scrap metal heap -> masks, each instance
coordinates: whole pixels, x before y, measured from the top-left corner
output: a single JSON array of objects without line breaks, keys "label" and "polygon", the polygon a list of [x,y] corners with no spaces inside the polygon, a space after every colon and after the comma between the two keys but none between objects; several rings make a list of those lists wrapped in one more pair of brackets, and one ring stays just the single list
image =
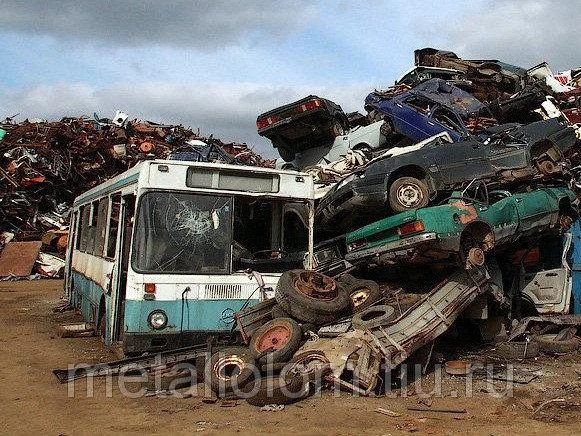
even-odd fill
[{"label": "scrap metal heap", "polygon": [[185,157],[199,161],[214,161],[244,165],[274,167],[274,161],[263,159],[244,143],[225,143],[211,135],[207,137],[181,125],[164,125],[148,121],[130,120],[126,114],[118,111],[113,119],[69,117],[57,121],[27,120],[16,124],[10,117],[0,123],[0,232],[6,232],[3,239],[11,239],[13,235],[16,240],[39,240],[48,229],[65,229],[68,223],[68,209],[76,196],[135,165],[141,159],[166,158],[173,152],[178,159]]}]

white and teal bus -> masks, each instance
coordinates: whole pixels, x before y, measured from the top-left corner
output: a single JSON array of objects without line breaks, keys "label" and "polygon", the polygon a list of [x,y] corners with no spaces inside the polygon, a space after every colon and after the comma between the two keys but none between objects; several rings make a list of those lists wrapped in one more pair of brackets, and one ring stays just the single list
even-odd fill
[{"label": "white and teal bus", "polygon": [[311,176],[295,172],[252,167],[170,160],[143,161],[131,169],[77,197],[73,204],[65,276],[65,289],[70,302],[80,311],[87,322],[93,323],[107,345],[121,344],[126,354],[160,351],[204,342],[208,335],[233,334],[233,313],[245,305],[257,303],[274,288],[281,274],[288,269],[312,266],[314,205],[313,180]]}]

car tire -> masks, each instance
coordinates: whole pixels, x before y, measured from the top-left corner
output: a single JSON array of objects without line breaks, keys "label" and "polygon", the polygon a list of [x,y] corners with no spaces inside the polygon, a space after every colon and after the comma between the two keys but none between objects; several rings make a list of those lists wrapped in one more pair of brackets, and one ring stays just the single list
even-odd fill
[{"label": "car tire", "polygon": [[362,311],[373,305],[383,297],[383,293],[377,283],[371,280],[363,280],[357,279],[350,275],[348,278],[338,279],[338,282],[342,285],[341,290],[347,293],[353,304],[353,313],[361,312]]},{"label": "car tire", "polygon": [[399,315],[394,307],[390,305],[376,305],[363,310],[355,314],[352,319],[352,325],[354,329],[362,330],[371,329],[388,324],[397,319]]},{"label": "car tire", "polygon": [[539,351],[548,354],[564,354],[573,352],[580,348],[580,341],[575,337],[571,339],[559,341],[555,340],[556,334],[545,334],[534,337],[535,342],[538,344]]},{"label": "car tire", "polygon": [[403,212],[411,209],[415,209],[425,207],[429,201],[430,192],[425,181],[412,177],[405,176],[407,177],[401,177],[393,181],[389,188],[389,204],[392,210],[397,213]]},{"label": "car tire", "polygon": [[[300,321],[320,325],[330,324],[351,313],[353,308],[351,300],[348,295],[340,289],[340,285],[331,278],[317,272],[302,270],[292,270],[283,273],[276,287],[275,298],[280,307],[293,318]],[[323,299],[323,291],[317,295],[309,295],[302,290],[307,280],[311,277],[315,280],[323,280],[329,290]]]},{"label": "car tire", "polygon": [[282,159],[286,162],[290,162],[294,160],[296,156],[296,152],[287,147],[288,146],[279,145],[277,148],[278,152]]},{"label": "car tire", "polygon": [[275,304],[271,310],[271,317],[272,319],[281,318],[289,318],[289,314],[278,304]]},{"label": "car tire", "polygon": [[[297,322],[289,318],[275,318],[262,326],[253,333],[249,346],[251,355],[255,358],[258,363],[263,364],[269,362],[275,363],[288,362],[301,345],[303,335],[303,331]],[[267,351],[274,348],[274,351]]]},{"label": "car tire", "polygon": [[223,349],[212,354],[210,361],[209,373],[210,377],[210,388],[218,396],[227,396],[232,393],[237,389],[240,389],[254,378],[255,361],[248,349],[244,347],[231,347]]},{"label": "car tire", "polygon": [[514,359],[533,358],[539,355],[539,347],[537,342],[533,341],[515,341],[513,342],[502,342],[496,345],[496,354],[501,357],[508,359]]},{"label": "car tire", "polygon": [[310,393],[310,387],[307,379],[300,376],[289,378],[278,376],[269,376],[256,379],[252,382],[246,385],[243,390],[244,397],[249,404],[261,407],[270,404],[287,405],[306,398]]}]

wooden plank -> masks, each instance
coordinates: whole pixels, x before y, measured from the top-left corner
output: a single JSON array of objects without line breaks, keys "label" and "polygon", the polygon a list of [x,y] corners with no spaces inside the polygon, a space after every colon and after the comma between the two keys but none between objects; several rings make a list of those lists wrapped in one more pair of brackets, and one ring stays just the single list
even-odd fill
[{"label": "wooden plank", "polygon": [[42,243],[41,241],[29,241],[25,242],[11,242],[6,245],[0,255],[0,277],[12,276],[21,277],[26,277],[30,275],[38,256]]}]

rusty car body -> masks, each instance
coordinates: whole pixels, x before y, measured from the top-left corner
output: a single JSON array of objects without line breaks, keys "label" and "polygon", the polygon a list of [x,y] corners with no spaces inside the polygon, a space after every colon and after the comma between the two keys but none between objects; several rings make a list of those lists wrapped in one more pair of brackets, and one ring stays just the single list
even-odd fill
[{"label": "rusty car body", "polygon": [[472,249],[478,249],[482,252],[545,230],[558,227],[561,214],[575,215],[574,204],[577,197],[570,189],[559,187],[548,187],[529,192],[513,194],[506,190],[488,191],[484,183],[475,181],[462,192],[455,192],[446,204],[409,211],[373,223],[346,235],[347,251],[346,260],[352,263],[364,261],[382,264],[392,264],[398,262],[409,262],[428,263],[449,258],[464,261],[474,261],[469,258]]}]

